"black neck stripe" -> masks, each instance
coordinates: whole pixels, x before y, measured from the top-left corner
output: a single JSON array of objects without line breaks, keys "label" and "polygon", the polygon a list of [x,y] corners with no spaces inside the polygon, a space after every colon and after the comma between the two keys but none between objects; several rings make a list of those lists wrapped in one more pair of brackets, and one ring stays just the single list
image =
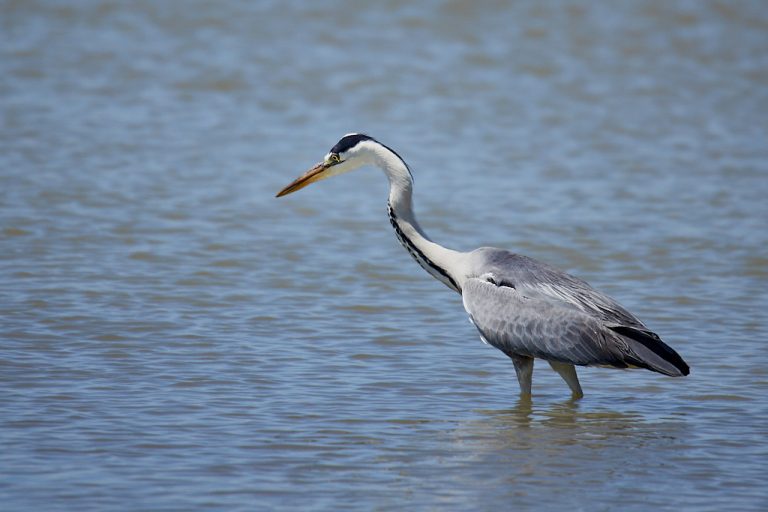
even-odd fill
[{"label": "black neck stripe", "polygon": [[[395,214],[390,204],[388,204],[388,212],[391,224],[395,230],[397,237],[415,260],[422,266],[422,262],[446,279],[456,291],[461,291],[460,287],[456,283],[446,270],[436,265],[409,239],[405,235],[399,225]],[[424,270],[430,270],[426,268]]]}]

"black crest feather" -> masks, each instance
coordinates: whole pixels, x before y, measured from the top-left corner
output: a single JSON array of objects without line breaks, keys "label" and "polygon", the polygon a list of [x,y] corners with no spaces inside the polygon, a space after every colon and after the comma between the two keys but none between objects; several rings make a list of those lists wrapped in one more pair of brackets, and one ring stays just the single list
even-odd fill
[{"label": "black crest feather", "polygon": [[369,140],[374,140],[373,138],[367,135],[363,134],[351,134],[343,136],[332,149],[330,153],[341,154],[347,151],[362,141]]},{"label": "black crest feather", "polygon": [[386,148],[398,157],[405,165],[411,177],[411,181],[414,179],[409,166],[401,156],[396,151],[368,135],[360,133],[355,133],[346,135],[339,140],[330,150],[331,153],[339,154],[339,155],[347,151],[363,141],[372,141]]}]

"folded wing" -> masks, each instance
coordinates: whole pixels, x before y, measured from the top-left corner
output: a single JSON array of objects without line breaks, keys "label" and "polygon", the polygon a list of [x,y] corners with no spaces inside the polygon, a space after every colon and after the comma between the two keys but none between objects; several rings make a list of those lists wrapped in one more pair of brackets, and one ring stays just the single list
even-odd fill
[{"label": "folded wing", "polygon": [[509,253],[503,253],[492,257],[486,266],[490,271],[479,277],[466,280],[462,288],[464,306],[472,321],[487,341],[509,355],[517,354],[579,365],[609,366],[618,368],[641,367],[672,376],[688,375],[689,368],[678,354],[625,309],[608,296],[596,291],[583,281],[530,259]]}]

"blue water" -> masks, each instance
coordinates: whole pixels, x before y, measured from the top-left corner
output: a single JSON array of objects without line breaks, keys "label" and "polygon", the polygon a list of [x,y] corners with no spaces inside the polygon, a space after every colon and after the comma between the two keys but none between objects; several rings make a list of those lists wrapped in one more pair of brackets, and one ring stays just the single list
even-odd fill
[{"label": "blue water", "polygon": [[[652,2],[489,4],[379,2],[371,7],[352,2],[136,2],[128,4],[95,0],[0,2],[0,497],[3,510],[553,510],[766,510],[766,489],[768,248],[768,16],[761,2]],[[614,296],[681,353],[693,369],[689,378],[673,379],[646,371],[578,370],[586,398],[573,403],[565,384],[545,364],[535,367],[533,401],[520,400],[512,366],[504,355],[480,342],[456,295],[423,272],[398,245],[386,217],[387,180],[377,170],[361,170],[276,200],[273,194],[322,157],[342,134],[365,130],[397,150],[414,169],[416,214],[434,240],[463,251],[487,244],[511,249],[564,268]]]}]

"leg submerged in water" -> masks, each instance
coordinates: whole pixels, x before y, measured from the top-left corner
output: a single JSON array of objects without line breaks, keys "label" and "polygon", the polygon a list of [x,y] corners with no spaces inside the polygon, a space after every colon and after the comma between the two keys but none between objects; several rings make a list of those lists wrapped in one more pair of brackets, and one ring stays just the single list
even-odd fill
[{"label": "leg submerged in water", "polygon": [[574,398],[581,398],[584,396],[578,378],[574,364],[565,363],[554,361],[548,361],[553,370],[555,370],[563,379],[567,383],[571,390]]},{"label": "leg submerged in water", "polygon": [[520,387],[520,391],[522,395],[531,395],[533,364],[533,357],[514,355],[509,355],[513,362]]}]

